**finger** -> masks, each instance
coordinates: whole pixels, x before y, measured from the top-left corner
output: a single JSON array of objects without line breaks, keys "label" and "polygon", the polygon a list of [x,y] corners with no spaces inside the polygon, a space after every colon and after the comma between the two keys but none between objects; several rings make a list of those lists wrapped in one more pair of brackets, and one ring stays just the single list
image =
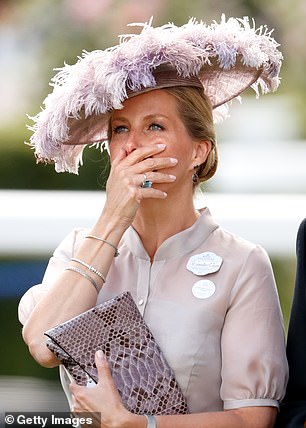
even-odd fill
[{"label": "finger", "polygon": [[149,171],[156,171],[162,169],[169,168],[173,167],[177,165],[178,161],[176,158],[161,158],[163,157],[159,158],[155,157],[157,158],[148,158],[144,160],[136,165],[134,167],[135,172],[142,173],[146,173]]},{"label": "finger", "polygon": [[126,151],[122,148],[121,147],[117,155],[112,161],[113,164],[117,164],[120,163],[123,159],[127,157],[127,155]]},{"label": "finger", "polygon": [[79,412],[84,411],[84,410],[77,401],[75,397],[73,395],[72,397],[72,403],[70,407],[71,412],[75,412],[75,413]]},{"label": "finger", "polygon": [[141,186],[144,181],[147,180],[158,183],[165,182],[170,182],[175,181],[176,177],[174,175],[165,173],[158,173],[157,171],[161,169],[166,169],[175,166],[178,162],[178,160],[174,158],[149,158],[131,167],[127,167],[121,168],[117,172],[117,178],[123,186],[124,182],[126,186],[131,184],[135,186]]},{"label": "finger", "polygon": [[87,412],[89,413],[87,409],[85,409],[77,404],[76,404],[72,406],[71,406],[70,410],[72,410],[70,411],[76,415],[74,415],[76,418],[78,413],[83,413]]},{"label": "finger", "polygon": [[[157,154],[160,153],[165,150],[166,146],[165,144],[154,144],[152,145],[140,147],[134,150],[129,154],[128,154],[124,160],[124,164],[129,165],[127,166],[136,164],[149,157]],[[118,156],[111,162],[116,165],[121,162],[120,161],[118,157]]]},{"label": "finger", "polygon": [[82,387],[78,385],[74,382],[69,385],[69,388],[72,395],[71,398],[72,398],[72,402],[70,407],[71,409],[71,411],[80,411],[81,409],[80,402],[79,404],[78,397],[78,393],[80,393],[84,387]]},{"label": "finger", "polygon": [[168,183],[172,182],[176,180],[176,176],[171,174],[167,174],[159,172],[147,172],[149,173],[140,174],[137,178],[137,184],[141,186],[145,180],[151,181],[153,184],[164,183]]},{"label": "finger", "polygon": [[98,375],[98,385],[100,385],[106,381],[110,381],[113,382],[112,376],[110,370],[109,365],[106,358],[104,354],[101,350],[98,350],[95,355],[95,361],[97,369]]},{"label": "finger", "polygon": [[168,196],[166,192],[150,187],[152,188],[139,188],[139,197],[136,199],[140,202],[139,203],[144,199],[148,199],[150,198],[157,199],[164,199]]},{"label": "finger", "polygon": [[71,409],[75,407],[77,404],[76,398],[75,398],[74,394],[72,394],[71,399],[72,399],[71,408]]}]

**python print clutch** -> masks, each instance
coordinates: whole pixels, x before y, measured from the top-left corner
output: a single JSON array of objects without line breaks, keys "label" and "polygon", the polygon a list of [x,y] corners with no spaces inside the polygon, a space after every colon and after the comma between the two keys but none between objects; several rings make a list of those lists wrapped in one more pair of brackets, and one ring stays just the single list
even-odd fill
[{"label": "python print clutch", "polygon": [[48,336],[47,346],[63,364],[78,384],[87,385],[89,380],[98,381],[97,372],[94,359],[96,350],[102,349],[109,363],[115,384],[127,409],[135,414],[184,414],[189,412],[186,401],[173,373],[148,327],[142,317],[130,293],[126,292],[79,315],[68,321],[49,330],[44,334]]}]

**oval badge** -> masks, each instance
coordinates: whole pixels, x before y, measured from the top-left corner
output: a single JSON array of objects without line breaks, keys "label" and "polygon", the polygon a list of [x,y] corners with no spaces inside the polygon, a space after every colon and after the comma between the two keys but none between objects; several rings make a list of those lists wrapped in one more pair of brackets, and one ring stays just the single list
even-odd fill
[{"label": "oval badge", "polygon": [[193,255],[189,260],[186,266],[188,270],[195,274],[200,276],[205,275],[216,272],[220,269],[223,261],[221,257],[212,252],[204,252],[199,254]]},{"label": "oval badge", "polygon": [[212,281],[208,280],[200,280],[195,283],[192,288],[192,294],[197,298],[201,299],[205,299],[210,297],[215,293],[216,289],[215,285]]}]

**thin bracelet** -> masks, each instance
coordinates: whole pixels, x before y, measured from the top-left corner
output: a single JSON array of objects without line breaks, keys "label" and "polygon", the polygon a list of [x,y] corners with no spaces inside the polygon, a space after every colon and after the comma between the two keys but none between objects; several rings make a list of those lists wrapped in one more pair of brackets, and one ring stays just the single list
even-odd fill
[{"label": "thin bracelet", "polygon": [[98,286],[92,277],[82,270],[72,266],[69,266],[64,269],[67,270],[73,271],[80,274],[81,275],[89,281],[91,282],[91,283],[94,287],[98,294],[99,294],[100,290]]},{"label": "thin bracelet", "polygon": [[157,425],[155,416],[151,415],[145,415],[147,414],[143,415],[146,417],[147,421],[147,428],[157,428]]},{"label": "thin bracelet", "polygon": [[119,252],[117,247],[110,242],[100,237],[92,235],[86,235],[85,238],[90,238],[98,240],[103,242],[111,246],[115,251],[114,257],[118,257],[119,256]]},{"label": "thin bracelet", "polygon": [[71,262],[72,261],[76,262],[82,265],[92,272],[94,273],[102,279],[103,283],[105,283],[105,277],[102,272],[98,270],[92,266],[81,260],[76,258],[71,258]]}]

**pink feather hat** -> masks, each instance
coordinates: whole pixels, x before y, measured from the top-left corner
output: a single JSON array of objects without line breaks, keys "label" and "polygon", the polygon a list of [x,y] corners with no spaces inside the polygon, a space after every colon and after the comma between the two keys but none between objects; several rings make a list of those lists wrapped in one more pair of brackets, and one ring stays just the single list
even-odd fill
[{"label": "pink feather hat", "polygon": [[[154,28],[150,22],[145,24],[130,24],[142,26],[142,31],[138,34],[120,36],[120,43],[116,46],[102,51],[84,52],[75,65],[66,65],[60,69],[51,82],[53,90],[44,101],[44,109],[36,116],[31,118],[35,123],[30,128],[33,132],[29,144],[34,148],[37,161],[55,163],[56,172],[68,171],[76,174],[82,162],[83,149],[89,144],[103,145],[107,138],[108,122],[111,110],[123,108],[122,102],[129,97],[138,93],[162,87],[182,85],[189,86],[202,86],[212,105],[214,118],[216,123],[228,116],[228,102],[235,98],[251,86],[259,97],[259,92],[266,93],[276,90],[280,82],[279,75],[283,55],[278,49],[278,44],[271,36],[271,32],[264,25],[256,29],[254,22],[250,23],[247,17],[226,19],[223,15],[220,23],[214,22],[210,25],[190,19],[188,23],[180,27],[170,24]],[[161,76],[157,73],[166,67],[169,72]]]}]

